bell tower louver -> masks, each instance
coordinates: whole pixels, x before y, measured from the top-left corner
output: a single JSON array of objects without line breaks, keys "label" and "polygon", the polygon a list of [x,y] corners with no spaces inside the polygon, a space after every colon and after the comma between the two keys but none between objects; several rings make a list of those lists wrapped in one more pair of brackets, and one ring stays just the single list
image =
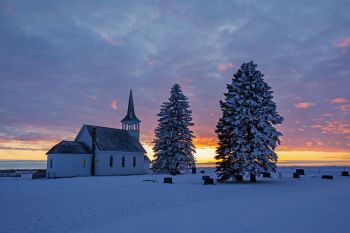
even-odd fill
[{"label": "bell tower louver", "polygon": [[130,91],[128,107],[127,115],[121,120],[122,124],[122,129],[128,131],[130,135],[136,137],[139,141],[140,129],[140,123],[141,121],[136,117],[134,109],[133,97],[132,92],[132,88]]}]

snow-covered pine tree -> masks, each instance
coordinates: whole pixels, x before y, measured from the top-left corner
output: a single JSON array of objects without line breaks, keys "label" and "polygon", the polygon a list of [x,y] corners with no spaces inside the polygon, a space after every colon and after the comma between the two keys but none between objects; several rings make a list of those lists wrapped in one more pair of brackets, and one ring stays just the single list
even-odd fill
[{"label": "snow-covered pine tree", "polygon": [[174,172],[185,169],[190,168],[195,165],[195,157],[194,159],[195,147],[192,141],[194,137],[192,131],[188,128],[193,125],[191,116],[192,112],[189,108],[188,98],[182,92],[180,85],[176,84],[171,88],[171,95],[168,102],[164,102],[161,107],[160,113],[157,116],[159,117],[158,121],[158,125],[155,131],[155,135],[153,151],[155,152],[155,159],[152,163],[153,170],[157,172]]},{"label": "snow-covered pine tree", "polygon": [[224,101],[220,101],[222,116],[219,120],[216,131],[219,142],[215,157],[218,161],[216,171],[220,180],[225,181],[237,175],[250,175],[252,181],[263,172],[276,172],[277,155],[274,151],[276,147],[280,142],[279,138],[282,134],[274,128],[274,125],[282,123],[283,119],[278,113],[273,99],[271,87],[264,81],[262,73],[256,69],[257,65],[252,62],[242,64],[240,68],[233,76],[232,83],[227,85],[227,92]]}]

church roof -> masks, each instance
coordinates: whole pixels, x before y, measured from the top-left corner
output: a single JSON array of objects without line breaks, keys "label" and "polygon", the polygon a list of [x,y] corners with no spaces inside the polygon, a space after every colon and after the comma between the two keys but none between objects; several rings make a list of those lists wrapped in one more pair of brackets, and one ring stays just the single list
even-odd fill
[{"label": "church roof", "polygon": [[66,141],[64,140],[62,141],[51,148],[47,153],[48,154],[89,154],[91,153],[89,147],[87,147],[84,143],[76,141]]},{"label": "church roof", "polygon": [[[96,127],[96,146],[99,150],[104,151],[118,151],[135,152],[139,152],[146,153],[146,152],[141,144],[138,139],[132,136],[125,130],[105,127],[90,125],[83,125],[81,132],[85,126],[90,136],[92,137],[92,129]],[[78,139],[79,133],[76,139]]]},{"label": "church roof", "polygon": [[120,121],[123,122],[131,122],[140,123],[141,121],[137,118],[135,114],[134,109],[133,99],[132,90],[130,90],[130,93],[128,107],[127,115]]}]

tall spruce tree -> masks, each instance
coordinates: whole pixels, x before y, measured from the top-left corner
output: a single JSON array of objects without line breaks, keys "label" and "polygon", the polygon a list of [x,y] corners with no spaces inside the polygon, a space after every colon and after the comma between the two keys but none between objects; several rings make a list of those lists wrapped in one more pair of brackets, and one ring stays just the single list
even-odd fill
[{"label": "tall spruce tree", "polygon": [[256,69],[257,65],[252,62],[242,64],[239,70],[233,76],[232,83],[227,85],[228,91],[224,94],[225,98],[224,101],[220,101],[222,116],[219,120],[216,131],[219,142],[215,157],[218,161],[216,171],[220,180],[225,181],[236,175],[250,175],[252,179],[264,172],[276,172],[277,155],[274,151],[276,147],[280,142],[279,138],[282,134],[274,128],[274,125],[282,123],[283,119],[278,113],[273,99],[271,87],[264,81],[262,73]]},{"label": "tall spruce tree", "polygon": [[191,116],[192,112],[189,108],[188,98],[182,92],[180,85],[176,84],[171,89],[171,95],[168,102],[164,102],[161,107],[160,113],[157,116],[159,117],[158,121],[158,125],[155,131],[155,138],[153,142],[155,143],[153,149],[155,153],[155,159],[152,164],[153,170],[157,172],[173,172],[189,168],[195,165],[195,157],[194,159],[195,147],[192,141],[194,137],[192,131],[188,128],[193,125]]}]

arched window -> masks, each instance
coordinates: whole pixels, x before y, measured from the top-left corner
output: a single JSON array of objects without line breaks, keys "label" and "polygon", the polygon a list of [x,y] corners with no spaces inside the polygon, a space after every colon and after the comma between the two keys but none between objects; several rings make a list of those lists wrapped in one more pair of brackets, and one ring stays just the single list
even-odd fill
[{"label": "arched window", "polygon": [[50,159],[50,168],[53,168],[53,159]]},{"label": "arched window", "polygon": [[122,159],[122,167],[125,167],[125,156],[123,156]]},{"label": "arched window", "polygon": [[113,156],[111,154],[109,161],[109,166],[112,167],[113,167]]},{"label": "arched window", "polygon": [[133,167],[136,167],[136,157],[134,155],[133,160]]},{"label": "arched window", "polygon": [[85,168],[85,160],[82,160],[82,168]]}]

